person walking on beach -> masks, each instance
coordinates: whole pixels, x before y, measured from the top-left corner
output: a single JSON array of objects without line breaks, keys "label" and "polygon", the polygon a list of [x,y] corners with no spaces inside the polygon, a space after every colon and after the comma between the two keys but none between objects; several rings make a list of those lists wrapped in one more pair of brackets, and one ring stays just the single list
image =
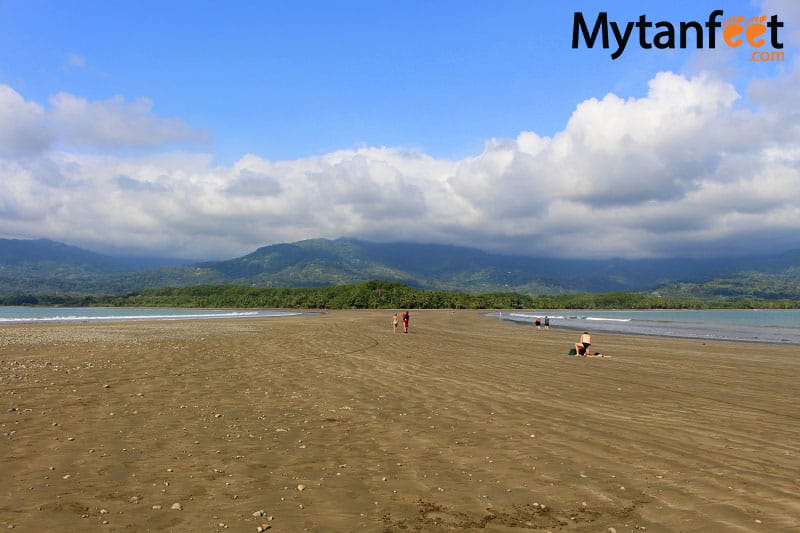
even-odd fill
[{"label": "person walking on beach", "polygon": [[541,318],[537,316],[535,319],[535,326],[537,330],[541,330]]},{"label": "person walking on beach", "polygon": [[544,318],[544,328],[545,330],[549,330],[550,322],[549,323],[549,318],[550,317],[546,316]]},{"label": "person walking on beach", "polygon": [[592,342],[590,334],[588,332],[584,331],[580,338],[579,342],[575,344],[576,355],[588,355],[588,349]]},{"label": "person walking on beach", "polygon": [[410,316],[408,311],[405,311],[402,315],[402,320],[404,329],[404,333],[408,333]]},{"label": "person walking on beach", "polygon": [[397,312],[395,312],[392,318],[393,331],[396,335],[398,329],[399,321]]}]

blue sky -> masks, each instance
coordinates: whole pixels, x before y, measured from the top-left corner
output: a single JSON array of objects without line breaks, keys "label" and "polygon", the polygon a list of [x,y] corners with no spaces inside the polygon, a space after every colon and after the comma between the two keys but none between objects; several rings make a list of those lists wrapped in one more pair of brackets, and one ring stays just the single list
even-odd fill
[{"label": "blue sky", "polygon": [[[721,138],[723,124],[747,124],[755,115],[758,128],[776,129],[776,121],[795,119],[774,107],[797,98],[786,92],[797,75],[796,7],[790,2],[660,2],[547,3],[526,1],[424,2],[61,2],[0,0],[0,88],[5,86],[5,115],[0,110],[0,154],[3,158],[0,209],[8,238],[48,237],[100,250],[204,257],[237,255],[264,244],[304,238],[350,236],[376,239],[433,241],[539,255],[576,255],[576,245],[592,256],[722,255],[800,246],[789,237],[800,228],[796,210],[750,194],[758,177],[777,187],[797,178],[796,132],[767,140],[736,168],[754,167],[752,173],[724,186],[725,154],[740,147],[748,133]],[[746,16],[778,13],[784,22],[785,60],[762,64],[748,63],[745,49],[643,50],[632,43],[618,60],[609,59],[610,50],[570,47],[575,10],[594,18],[600,9],[622,24],[645,13],[650,21],[705,20],[713,9]],[[717,217],[690,224],[640,222],[656,212],[682,220],[705,213],[716,188],[753,204],[732,206],[744,219],[730,220],[732,209],[716,205]],[[701,123],[662,138],[650,138],[636,114],[651,113],[657,129],[670,120],[657,106],[675,106],[675,122],[685,124],[696,108],[708,113]],[[616,230],[615,242],[569,217],[579,211]],[[597,137],[619,145],[630,129],[631,151],[612,154],[582,140]],[[756,177],[756,171],[777,149],[785,160],[771,175]],[[747,246],[753,213],[759,212],[758,229],[776,238]],[[80,212],[89,190],[104,195],[88,213]],[[695,154],[693,138],[717,140]],[[688,91],[698,102],[686,104],[675,92]]]}]

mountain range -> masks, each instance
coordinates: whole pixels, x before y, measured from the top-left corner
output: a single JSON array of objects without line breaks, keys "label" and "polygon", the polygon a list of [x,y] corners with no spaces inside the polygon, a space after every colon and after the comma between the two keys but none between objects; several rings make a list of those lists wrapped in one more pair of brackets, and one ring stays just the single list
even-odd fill
[{"label": "mountain range", "polygon": [[800,250],[769,256],[699,259],[583,260],[527,257],[492,254],[471,248],[446,245],[405,243],[379,243],[350,239],[315,239],[263,247],[245,256],[223,261],[193,262],[155,258],[111,257],[54,241],[0,239],[0,296],[27,294],[114,295],[130,293],[149,288],[194,286],[210,284],[285,287],[332,285],[378,279],[401,282],[418,288],[478,292],[517,292],[530,295],[587,292],[625,291],[684,298],[733,298],[800,299]]}]

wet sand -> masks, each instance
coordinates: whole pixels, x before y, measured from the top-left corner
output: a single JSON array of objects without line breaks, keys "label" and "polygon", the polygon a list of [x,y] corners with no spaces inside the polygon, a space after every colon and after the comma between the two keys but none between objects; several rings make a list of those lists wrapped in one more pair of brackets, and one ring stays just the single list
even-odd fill
[{"label": "wet sand", "polygon": [[564,355],[577,339],[575,331],[540,331],[490,318],[477,311],[412,311],[410,334],[391,334],[391,311],[338,311],[326,315],[278,318],[60,325],[0,326],[0,527],[24,531],[226,531],[420,531],[483,530],[494,531],[800,531],[800,347],[594,334],[594,348],[614,357],[592,360]]}]

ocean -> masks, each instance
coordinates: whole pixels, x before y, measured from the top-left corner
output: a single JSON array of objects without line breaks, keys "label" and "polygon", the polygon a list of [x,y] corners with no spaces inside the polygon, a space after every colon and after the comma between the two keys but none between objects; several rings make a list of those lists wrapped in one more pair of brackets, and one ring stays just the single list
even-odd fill
[{"label": "ocean", "polygon": [[304,313],[291,311],[210,309],[148,308],[111,308],[89,307],[76,308],[58,307],[34,307],[0,306],[0,324],[39,323],[107,322],[113,321],[163,320],[210,319],[256,317],[276,317],[298,315]]},{"label": "ocean", "polygon": [[522,323],[533,323],[536,317],[550,316],[550,327],[589,331],[591,333],[604,332],[671,337],[786,344],[800,344],[800,310],[618,310],[612,311],[548,310],[512,311],[492,312],[490,316]]},{"label": "ocean", "polygon": [[[488,314],[497,318],[532,325],[536,317],[549,316],[551,327],[577,330],[672,337],[800,345],[800,310],[625,310],[603,311],[557,310],[497,311]],[[34,307],[0,306],[0,324],[101,322],[118,321],[208,319],[291,316],[305,313],[294,311],[168,308],[98,308]]]}]

